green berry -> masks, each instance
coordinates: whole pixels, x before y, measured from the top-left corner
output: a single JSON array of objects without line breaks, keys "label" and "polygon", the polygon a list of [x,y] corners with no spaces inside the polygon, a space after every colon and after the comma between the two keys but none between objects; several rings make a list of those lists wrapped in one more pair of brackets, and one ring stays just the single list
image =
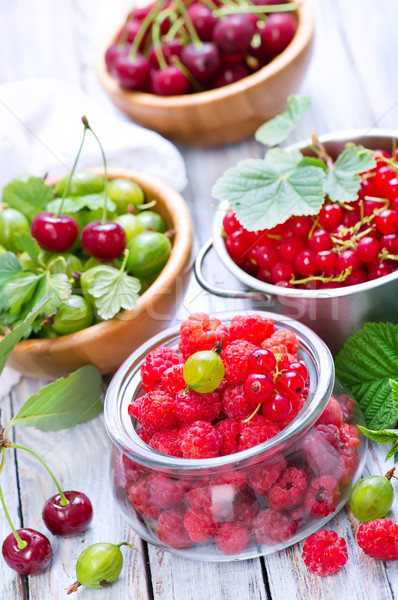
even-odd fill
[{"label": "green berry", "polygon": [[188,387],[194,391],[201,393],[206,393],[213,392],[222,382],[225,372],[224,364],[220,356],[217,352],[212,350],[208,351],[199,351],[190,356],[186,361],[183,368],[183,377]]},{"label": "green berry", "polygon": [[127,242],[127,246],[135,236],[145,231],[144,225],[140,222],[136,216],[127,213],[119,216],[116,220],[116,224],[117,223],[122,226],[126,234]]},{"label": "green berry", "polygon": [[24,214],[17,210],[12,208],[6,208],[0,212],[0,244],[7,250],[16,253],[22,250],[16,238],[16,234],[23,231],[28,232],[30,231],[30,226],[28,221]]},{"label": "green berry", "polygon": [[119,178],[109,181],[107,191],[108,191],[108,195],[116,205],[118,213],[125,213],[128,209],[128,205],[140,205],[144,203],[145,199],[143,189],[136,183],[130,180]]},{"label": "green berry", "polygon": [[163,218],[157,213],[149,210],[145,210],[138,214],[137,217],[146,230],[151,231],[156,231],[164,234],[167,230],[167,226]]},{"label": "green berry", "polygon": [[[91,172],[82,171],[80,172],[75,172],[72,176],[68,190],[68,196],[80,196],[98,193],[103,191],[104,187],[104,182],[103,178]],[[60,181],[55,187],[55,194],[58,196],[62,196],[69,179],[69,175]]]},{"label": "green berry", "polygon": [[60,335],[63,335],[75,332],[83,329],[91,325],[94,318],[93,310],[91,304],[83,297],[75,295],[71,295],[62,302],[54,317],[54,321],[52,325],[54,331]]},{"label": "green berry", "polygon": [[349,502],[350,508],[355,517],[361,521],[366,522],[376,520],[385,517],[389,510],[392,504],[394,496],[394,490],[389,478],[382,476],[368,476],[358,482],[351,491]]},{"label": "green berry", "polygon": [[66,590],[68,594],[77,590],[80,585],[91,588],[102,588],[107,586],[114,582],[118,578],[123,566],[123,556],[120,550],[120,546],[125,545],[131,547],[130,543],[124,542],[117,545],[111,543],[104,542],[91,545],[82,552],[76,564],[76,573],[77,581]]},{"label": "green berry", "polygon": [[164,266],[168,260],[171,252],[171,243],[168,237],[162,233],[146,231],[135,236],[128,246],[129,254],[127,261],[127,270],[133,275],[139,278],[148,279],[159,272]]}]

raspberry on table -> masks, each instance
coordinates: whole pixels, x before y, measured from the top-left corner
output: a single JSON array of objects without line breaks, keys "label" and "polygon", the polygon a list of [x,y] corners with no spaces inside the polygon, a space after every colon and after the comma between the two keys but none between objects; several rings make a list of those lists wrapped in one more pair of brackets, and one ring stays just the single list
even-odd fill
[{"label": "raspberry on table", "polygon": [[195,313],[187,317],[189,318],[180,325],[180,337],[179,348],[185,360],[195,352],[202,350],[211,350],[217,342],[223,341],[223,347],[229,342],[230,335],[228,326],[224,324],[217,318],[210,318],[206,313]]},{"label": "raspberry on table", "polygon": [[250,535],[246,527],[244,527],[240,522],[227,522],[220,525],[215,535],[215,541],[218,549],[224,554],[231,555],[239,554],[249,547],[251,540]]},{"label": "raspberry on table", "polygon": [[264,495],[269,491],[272,486],[278,479],[281,474],[287,467],[287,460],[282,456],[276,457],[262,464],[249,473],[247,478],[248,484],[257,495]]},{"label": "raspberry on table", "polygon": [[135,417],[146,431],[154,433],[163,429],[169,428],[177,424],[177,418],[173,409],[174,400],[172,396],[162,391],[152,391],[137,399],[129,405],[128,410],[129,414]]},{"label": "raspberry on table", "polygon": [[172,479],[163,473],[152,473],[147,480],[152,499],[161,509],[166,509],[174,507],[181,502],[185,494],[187,487],[184,481]]},{"label": "raspberry on table", "polygon": [[220,433],[207,421],[202,421],[200,420],[193,423],[183,434],[181,442],[181,447],[184,458],[200,459],[205,458],[210,458],[218,456],[223,443],[223,439]]},{"label": "raspberry on table", "polygon": [[251,342],[260,347],[261,342],[272,335],[275,330],[275,325],[273,319],[265,319],[260,315],[256,314],[248,316],[239,315],[233,318],[230,324],[229,331],[230,329],[231,340],[243,339]]},{"label": "raspberry on table", "polygon": [[285,541],[290,538],[296,533],[298,526],[298,522],[294,520],[286,513],[268,508],[260,510],[260,511],[253,521],[253,534],[257,543],[261,545],[266,544],[273,544]]},{"label": "raspberry on table", "polygon": [[161,508],[153,501],[148,481],[147,479],[142,479],[130,486],[127,490],[128,496],[128,500],[141,515],[153,518],[157,518],[161,512]]},{"label": "raspberry on table", "polygon": [[266,441],[272,437],[278,434],[280,430],[278,426],[273,422],[260,415],[256,414],[248,423],[241,423],[241,433],[239,443],[239,450],[241,451],[253,447]]},{"label": "raspberry on table", "polygon": [[307,478],[305,472],[294,467],[288,467],[281,475],[274,485],[270,489],[266,496],[268,507],[278,510],[285,510],[293,508],[299,504],[307,487]]},{"label": "raspberry on table", "polygon": [[181,430],[178,426],[173,428],[167,429],[158,432],[153,435],[149,441],[149,445],[154,449],[158,451],[171,456],[182,457],[181,442]]},{"label": "raspberry on table", "polygon": [[157,533],[160,540],[167,545],[177,549],[183,549],[192,546],[192,541],[187,530],[184,525],[184,514],[181,510],[172,509],[162,512],[160,515],[157,522]]},{"label": "raspberry on table", "polygon": [[335,573],[346,564],[348,558],[346,542],[341,536],[340,538],[336,532],[323,529],[309,536],[306,540],[303,546],[302,557],[307,568],[311,573],[322,576],[328,576]]},{"label": "raspberry on table", "polygon": [[174,365],[182,363],[182,358],[174,349],[166,347],[158,347],[148,354],[141,367],[141,373],[142,387],[144,391],[153,391],[161,387],[161,377],[165,371]]},{"label": "raspberry on table", "polygon": [[312,480],[304,496],[304,507],[311,517],[316,518],[320,518],[326,516],[335,511],[336,506],[340,496],[339,488],[337,479],[333,476],[323,476]]},{"label": "raspberry on table", "polygon": [[183,363],[172,366],[164,371],[161,377],[161,385],[162,389],[171,395],[175,395],[186,388],[186,384],[183,375]]},{"label": "raspberry on table", "polygon": [[250,355],[259,347],[254,344],[245,340],[233,340],[222,352],[221,357],[223,361],[225,369],[225,378],[231,385],[236,384],[242,384],[250,373],[249,360]]},{"label": "raspberry on table", "polygon": [[243,385],[232,385],[224,391],[222,398],[223,411],[227,417],[231,417],[233,419],[243,419],[249,416],[253,411],[255,406],[252,402],[248,400],[244,392]]},{"label": "raspberry on table", "polygon": [[221,411],[222,405],[220,397],[217,392],[199,393],[189,389],[187,392],[181,391],[176,394],[174,401],[174,411],[177,419],[183,423],[192,423],[196,421],[213,421],[217,418]]},{"label": "raspberry on table", "polygon": [[283,329],[278,329],[267,339],[262,342],[261,346],[264,348],[269,348],[282,345],[286,347],[288,353],[293,355],[297,353],[299,348],[299,341],[297,337],[294,332]]},{"label": "raspberry on table", "polygon": [[371,522],[363,523],[359,528],[357,534],[357,542],[361,549],[370,557],[381,560],[393,560],[398,559],[398,525],[386,517]]},{"label": "raspberry on table", "polygon": [[197,509],[189,508],[185,511],[183,523],[192,541],[198,543],[203,542],[213,537],[217,530],[217,526],[211,515],[207,514],[203,509]]},{"label": "raspberry on table", "polygon": [[220,450],[220,456],[223,456],[235,453],[239,451],[239,440],[241,425],[240,427],[240,422],[231,418],[227,418],[218,422],[214,425],[215,429],[221,434],[223,439],[223,443]]}]

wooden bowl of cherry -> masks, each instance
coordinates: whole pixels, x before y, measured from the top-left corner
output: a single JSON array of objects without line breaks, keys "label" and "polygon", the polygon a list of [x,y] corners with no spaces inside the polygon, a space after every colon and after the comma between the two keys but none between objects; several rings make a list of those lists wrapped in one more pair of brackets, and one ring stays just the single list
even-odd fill
[{"label": "wooden bowl of cherry", "polygon": [[[161,215],[170,229],[176,230],[172,251],[167,263],[155,281],[140,297],[135,308],[118,314],[115,318],[98,323],[80,331],[55,338],[29,339],[19,342],[13,352],[8,365],[26,375],[38,378],[51,379],[66,375],[84,365],[92,364],[98,367],[103,375],[115,371],[132,352],[148,339],[168,326],[177,305],[182,299],[188,280],[190,258],[192,242],[192,225],[189,210],[182,196],[171,187],[154,177],[129,169],[108,169],[109,180],[121,177],[134,181],[142,187],[148,201],[156,199],[157,203],[153,209]],[[50,184],[56,184],[63,176],[49,179]],[[102,176],[103,169],[91,169]]]},{"label": "wooden bowl of cherry", "polygon": [[287,47],[266,66],[236,82],[213,90],[176,96],[158,96],[154,94],[126,90],[120,87],[117,81],[107,70],[104,57],[106,50],[116,39],[116,33],[99,48],[96,61],[96,72],[101,84],[111,99],[118,108],[138,123],[161,134],[175,142],[203,146],[213,146],[234,143],[250,137],[259,126],[285,109],[286,97],[297,90],[309,64],[314,34],[314,19],[308,0],[302,0],[297,11],[298,26],[294,38]]}]

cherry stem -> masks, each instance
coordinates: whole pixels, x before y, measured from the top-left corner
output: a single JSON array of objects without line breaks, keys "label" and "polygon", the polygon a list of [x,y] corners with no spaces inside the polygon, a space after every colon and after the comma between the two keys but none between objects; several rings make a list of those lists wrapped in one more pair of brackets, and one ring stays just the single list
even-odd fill
[{"label": "cherry stem", "polygon": [[242,14],[249,13],[253,14],[260,13],[291,12],[296,10],[300,7],[297,3],[290,2],[286,4],[274,5],[250,5],[246,4],[232,5],[228,5],[224,7],[214,11],[214,16],[222,16],[232,14]]},{"label": "cherry stem", "polygon": [[261,405],[261,403],[259,403],[253,413],[246,419],[241,422],[244,423],[249,423],[251,420],[257,413],[260,409]]},{"label": "cherry stem", "polygon": [[138,51],[142,41],[149,27],[153,21],[159,13],[161,4],[162,4],[163,0],[157,0],[147,15],[143,20],[135,37],[128,55],[127,59],[134,59]]},{"label": "cherry stem", "polygon": [[14,443],[10,446],[15,449],[19,449],[27,452],[33,455],[44,467],[47,471],[51,477],[57,488],[61,498],[60,502],[61,506],[67,506],[70,502],[65,496],[59,484],[52,471],[40,456],[29,448]]},{"label": "cherry stem", "polygon": [[176,33],[179,32],[184,22],[183,18],[179,17],[173,24],[170,28],[166,35],[164,39],[169,40],[175,37]]},{"label": "cherry stem", "polygon": [[176,4],[182,15],[184,19],[187,29],[192,41],[196,48],[201,48],[203,44],[199,37],[199,36],[187,11],[185,6],[181,0],[176,0]]},{"label": "cherry stem", "polygon": [[101,222],[103,226],[107,222],[107,213],[108,185],[107,164],[105,155],[103,147],[98,137],[94,131],[89,124],[86,117],[82,117],[82,120],[88,130],[89,129],[99,145],[102,156],[103,161],[104,173],[104,201],[103,212]]},{"label": "cherry stem", "polygon": [[219,9],[219,8],[216,3],[211,0],[202,0],[202,4],[203,4],[212,11],[215,11]]},{"label": "cherry stem", "polygon": [[[18,545],[18,549],[21,550],[27,547],[27,542],[21,539],[16,530],[13,524],[7,509],[6,506],[5,501],[2,490],[1,485],[0,486],[0,501],[5,514],[7,520],[13,533]],[[0,475],[3,470],[5,465],[6,459],[6,451],[4,447],[1,450],[2,457],[0,467]]]},{"label": "cherry stem", "polygon": [[74,174],[81,152],[84,144],[87,127],[85,122],[83,119],[87,119],[84,116],[82,119],[84,126],[84,130],[80,146],[76,157],[70,174],[66,183],[62,197],[60,205],[57,211],[55,216],[58,218],[61,214],[63,205],[69,191],[71,180]]},{"label": "cherry stem", "polygon": [[397,479],[397,478],[394,474],[396,467],[394,467],[388,471],[388,472],[383,476],[389,480],[393,477]]},{"label": "cherry stem", "polygon": [[133,9],[129,14],[126,20],[126,22],[123,28],[123,32],[118,43],[118,49],[123,49],[126,44],[128,36],[128,26],[130,22],[131,21],[132,21],[135,15],[135,8],[133,8]]},{"label": "cherry stem", "polygon": [[195,90],[195,92],[203,92],[203,88],[196,79],[191,73],[179,59],[177,56],[171,58],[171,62],[180,69],[181,72],[185,75],[192,86]]},{"label": "cherry stem", "polygon": [[152,34],[153,46],[157,60],[159,64],[161,70],[167,69],[167,63],[161,47],[160,36],[160,29],[161,21],[156,20],[153,25],[152,30]]}]

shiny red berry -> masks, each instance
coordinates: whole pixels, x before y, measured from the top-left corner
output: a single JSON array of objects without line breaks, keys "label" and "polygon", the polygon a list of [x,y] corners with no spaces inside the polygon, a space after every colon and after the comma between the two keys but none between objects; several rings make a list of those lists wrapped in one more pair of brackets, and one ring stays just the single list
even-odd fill
[{"label": "shiny red berry", "polygon": [[269,402],[265,403],[262,408],[263,415],[268,419],[272,421],[276,421],[281,420],[288,418],[292,411],[292,406],[291,401],[287,398],[283,396],[278,393],[274,393],[272,397]]},{"label": "shiny red berry", "polygon": [[259,374],[250,374],[247,378],[244,383],[244,391],[247,399],[256,404],[261,403],[267,402],[271,397],[273,393],[274,389],[274,385],[273,378],[267,375]]},{"label": "shiny red berry", "polygon": [[318,217],[319,221],[319,225],[323,228],[327,230],[332,230],[336,228],[341,222],[342,216],[342,211],[341,207],[337,204],[325,204],[321,210]]},{"label": "shiny red berry", "polygon": [[81,243],[84,250],[90,255],[96,258],[107,260],[111,260],[117,257],[122,253],[126,246],[126,235],[124,230],[119,224],[109,221],[103,224],[100,220],[88,223],[83,229],[81,235]]},{"label": "shiny red berry", "polygon": [[249,369],[251,373],[257,373],[267,375],[274,371],[277,363],[275,356],[270,350],[266,349],[258,349],[253,352],[249,357],[248,362]]},{"label": "shiny red berry", "polygon": [[377,259],[378,254],[380,249],[380,243],[375,237],[365,236],[359,240],[358,245],[356,251],[359,258],[362,262],[371,262]]},{"label": "shiny red berry", "polygon": [[57,494],[48,499],[44,506],[42,513],[43,520],[47,528],[55,535],[67,536],[83,532],[87,529],[92,519],[93,513],[92,505],[89,499],[85,494],[74,491],[67,491],[63,493],[69,502],[65,507],[61,503],[61,496]]},{"label": "shiny red berry", "polygon": [[390,234],[395,233],[398,229],[398,214],[395,210],[387,209],[377,215],[375,219],[375,224],[378,231],[383,234]]},{"label": "shiny red berry", "polygon": [[22,540],[28,544],[23,550],[18,548],[17,540],[12,532],[3,542],[2,551],[3,556],[8,566],[16,571],[20,574],[27,575],[39,574],[45,570],[50,562],[52,557],[52,549],[48,538],[38,531],[27,528],[17,530],[17,533]]},{"label": "shiny red berry", "polygon": [[72,247],[76,240],[79,232],[77,222],[72,216],[61,214],[57,217],[54,213],[46,212],[42,212],[33,219],[31,226],[31,233],[42,249],[54,252],[66,252]]},{"label": "shiny red berry", "polygon": [[280,379],[280,383],[287,387],[291,391],[296,394],[301,394],[303,391],[305,385],[305,381],[303,377],[296,371],[290,371],[283,373]]}]

